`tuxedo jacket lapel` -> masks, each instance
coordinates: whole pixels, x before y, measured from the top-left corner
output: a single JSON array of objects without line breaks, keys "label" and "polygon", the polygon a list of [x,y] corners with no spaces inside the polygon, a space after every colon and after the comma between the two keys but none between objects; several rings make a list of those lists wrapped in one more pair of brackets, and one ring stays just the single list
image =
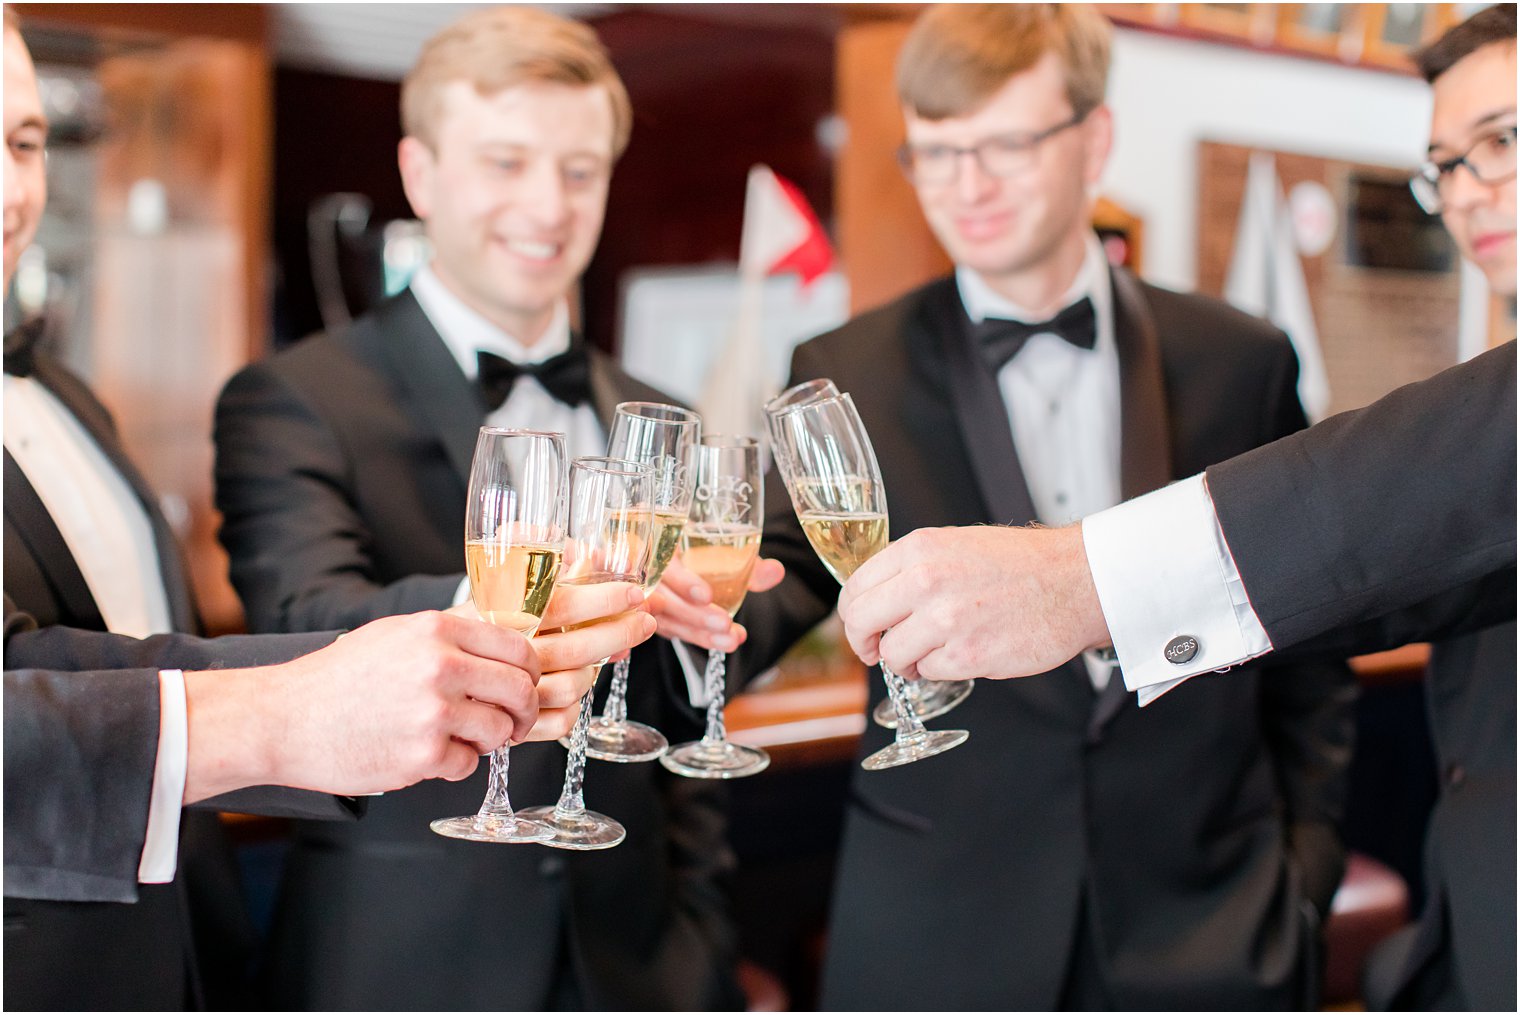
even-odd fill
[{"label": "tuxedo jacket lapel", "polygon": [[104,631],[105,626],[97,604],[60,531],[23,471],[8,452],[4,453],[5,579],[6,594],[27,611],[40,611],[48,600],[56,600],[58,617],[37,616],[42,625],[66,621],[71,626]]},{"label": "tuxedo jacket lapel", "polygon": [[945,361],[950,399],[988,519],[997,524],[1022,525],[1035,519],[1035,513],[1015,447],[1006,408],[996,378],[974,347],[970,323],[952,278],[929,292],[914,326],[936,336]]},{"label": "tuxedo jacket lapel", "polygon": [[[147,515],[151,528],[172,626],[176,632],[199,633],[199,617],[185,564],[175,535],[159,507],[157,496],[122,447],[108,412],[84,383],[44,354],[39,353],[35,362],[34,377],[51,391],[93,438],[109,462],[129,485]],[[78,565],[68,553],[60,535],[59,540],[66,550],[61,558],[39,558],[45,561],[68,562],[66,574],[79,574]],[[57,531],[49,516],[49,525]]]},{"label": "tuxedo jacket lapel", "polygon": [[[1111,269],[1114,330],[1120,366],[1121,442],[1121,494],[1127,500],[1159,488],[1171,481],[1170,432],[1158,330],[1140,284],[1127,270],[1116,267]],[[1088,731],[1089,742],[1100,739],[1107,724],[1123,709],[1129,697],[1117,667],[1095,703]]]},{"label": "tuxedo jacket lapel", "polygon": [[[937,342],[945,366],[945,396],[950,403],[984,508],[984,517],[993,524],[1023,525],[1037,519],[1013,439],[1007,410],[996,378],[978,352],[958,289],[952,277],[928,290],[923,304],[908,326],[917,333],[910,336],[910,342]],[[1020,692],[1058,700],[1062,709],[1079,711],[1091,707],[1093,695],[1085,672],[1078,659],[1031,686],[1020,685]]]},{"label": "tuxedo jacket lapel", "polygon": [[476,387],[462,374],[459,364],[408,289],[356,324],[352,339],[367,351],[373,362],[383,363],[403,395],[406,415],[439,441],[462,483],[467,484],[479,429],[485,414]]}]

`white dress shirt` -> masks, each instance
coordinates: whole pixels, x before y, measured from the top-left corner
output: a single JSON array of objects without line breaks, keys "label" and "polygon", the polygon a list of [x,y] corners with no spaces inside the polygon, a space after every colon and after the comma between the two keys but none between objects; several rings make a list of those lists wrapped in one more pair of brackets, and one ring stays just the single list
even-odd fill
[{"label": "white dress shirt", "polygon": [[[464,303],[440,281],[429,265],[420,269],[411,282],[412,293],[469,380],[473,382],[478,376],[478,352],[489,352],[517,364],[540,363],[569,350],[571,341],[567,300],[561,299],[546,330],[531,347],[509,334]],[[571,457],[605,455],[607,437],[590,403],[572,407],[556,399],[535,378],[525,375],[518,378],[504,403],[486,417],[486,425],[509,428],[527,428],[565,433],[567,453]]]},{"label": "white dress shirt", "polygon": [[[1271,650],[1271,641],[1251,606],[1236,565],[1226,543],[1202,473],[1084,519],[1082,529],[1087,558],[1127,688],[1138,691],[1143,706],[1195,674],[1232,667]],[[1166,659],[1165,647],[1177,637],[1195,640],[1197,653],[1181,664]]]},{"label": "white dress shirt", "polygon": [[[465,377],[473,383],[479,375],[478,353],[488,352],[518,364],[539,363],[569,350],[571,342],[567,301],[561,299],[544,334],[530,348],[467,305],[441,282],[428,264],[414,275],[410,284],[413,296],[459,365]],[[487,426],[544,430],[566,434],[566,453],[571,457],[604,455],[607,440],[591,404],[570,406],[553,397],[535,378],[525,375],[517,379],[504,402],[484,419]],[[457,605],[470,599],[467,577],[457,587],[453,602]]]},{"label": "white dress shirt", "polygon": [[[1121,426],[1119,366],[1108,264],[1095,234],[1087,238],[1085,260],[1058,307],[1067,307],[1087,296],[1093,304],[1096,332],[1094,349],[1081,349],[1052,333],[1036,333],[1000,370],[997,377],[1022,471],[1039,522],[1060,527],[1121,501]],[[1027,322],[1047,317],[1019,306],[993,291],[976,272],[960,266],[956,272],[957,285],[969,319],[1003,318]],[[1084,658],[1094,690],[1101,690],[1109,680],[1113,664],[1088,653]]]},{"label": "white dress shirt", "polygon": [[[110,632],[140,638],[173,630],[151,521],[134,491],[86,429],[52,392],[34,378],[4,375],[4,445],[27,478],[62,535]],[[176,670],[160,673],[160,733],[145,841],[137,878],[144,883],[172,882],[177,864],[178,829],[187,765],[187,714],[182,676]]]},{"label": "white dress shirt", "polygon": [[[570,349],[571,339],[567,301],[561,300],[546,331],[530,348],[470,308],[442,283],[428,265],[419,270],[410,283],[414,297],[459,364],[465,376],[473,382],[478,375],[478,353],[483,350],[520,364],[543,362]],[[572,457],[605,455],[607,439],[592,405],[569,406],[555,398],[535,379],[525,375],[518,378],[504,403],[486,418],[487,425],[511,428],[531,428],[565,433],[567,453]],[[702,671],[692,660],[681,642],[673,642],[694,707],[705,707],[705,684]],[[467,601],[471,595],[466,577],[455,592],[455,605]]]}]

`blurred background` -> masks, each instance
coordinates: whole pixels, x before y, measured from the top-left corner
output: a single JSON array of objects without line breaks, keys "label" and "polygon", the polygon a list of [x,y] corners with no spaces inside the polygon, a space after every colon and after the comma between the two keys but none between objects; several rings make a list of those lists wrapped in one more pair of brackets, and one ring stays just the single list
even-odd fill
[{"label": "blurred background", "polygon": [[[45,312],[52,339],[104,399],[186,543],[203,611],[216,632],[241,627],[210,505],[210,409],[223,381],[243,363],[349,318],[401,286],[427,253],[396,174],[399,81],[424,39],[475,4],[19,4],[53,129],[48,212],[6,304],[6,322]],[[1438,222],[1421,214],[1404,182],[1424,153],[1429,97],[1405,55],[1481,4],[1146,4],[1100,5],[1118,25],[1109,94],[1118,134],[1096,221],[1112,256],[1158,284],[1222,295],[1288,329],[1318,387],[1304,396],[1313,416],[1358,406],[1514,335],[1514,305],[1491,302],[1480,277],[1465,272]],[[582,282],[577,315],[588,338],[675,394],[696,397],[730,340],[747,173],[761,163],[800,189],[833,242],[833,270],[806,286],[792,276],[768,282],[762,359],[778,384],[791,345],[947,270],[891,155],[902,134],[892,86],[893,59],[919,4],[542,4],[595,26],[629,88],[634,110],[632,145],[616,169],[601,246]],[[775,773],[735,788],[735,836],[745,867],[736,891],[749,958],[775,988],[776,1004],[809,1005],[844,786],[862,720],[863,670],[825,630],[729,712],[735,735],[769,747]],[[1419,698],[1419,648],[1362,663],[1361,741],[1348,834],[1353,846],[1403,877],[1418,912],[1419,843],[1434,784]],[[278,859],[278,824],[246,832],[251,889],[258,894]]]}]

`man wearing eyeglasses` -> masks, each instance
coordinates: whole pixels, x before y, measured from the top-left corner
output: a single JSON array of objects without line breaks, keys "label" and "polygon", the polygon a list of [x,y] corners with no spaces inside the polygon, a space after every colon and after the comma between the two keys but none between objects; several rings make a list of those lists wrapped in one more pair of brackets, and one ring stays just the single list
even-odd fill
[{"label": "man wearing eyeglasses", "polygon": [[[1421,920],[1383,945],[1370,962],[1366,985],[1369,1007],[1418,1010],[1513,1009],[1516,997],[1516,632],[1512,598],[1509,622],[1433,643],[1426,687],[1441,792],[1427,827],[1425,877],[1427,898]],[[1428,160],[1411,181],[1411,189],[1427,212],[1439,215],[1464,257],[1481,269],[1494,293],[1513,299],[1516,293],[1516,5],[1503,3],[1479,12],[1416,56],[1421,74],[1432,84],[1433,100]],[[1513,416],[1493,420],[1491,426],[1515,428]],[[1475,454],[1471,468],[1490,468]]]},{"label": "man wearing eyeglasses", "polygon": [[[1350,740],[1350,676],[1340,663],[1260,669],[1242,680],[1204,682],[1140,714],[1110,661],[1077,655],[1040,681],[983,682],[944,722],[971,731],[968,743],[938,758],[880,773],[856,773],[841,849],[821,1002],[826,1010],[1274,1009],[1315,1006],[1317,929],[1342,872],[1343,850],[1336,831]],[[926,11],[905,42],[896,76],[907,127],[901,160],[934,233],[955,262],[955,272],[798,349],[793,378],[829,377],[853,395],[881,462],[894,537],[923,526],[1069,521],[1303,427],[1294,354],[1284,334],[1213,299],[1162,291],[1107,263],[1090,218],[1112,140],[1112,114],[1104,104],[1111,29],[1092,7],[1064,5],[946,5]],[[754,597],[741,616],[750,634],[739,656],[752,669],[830,611],[838,588],[811,552],[777,482],[764,540],[789,573],[779,596]],[[891,734],[868,722],[861,754],[883,747]]]},{"label": "man wearing eyeglasses", "polygon": [[[1366,1000],[1371,1008],[1515,1010],[1516,973],[1515,345],[1512,341],[1425,381],[1139,499],[1055,530],[945,528],[913,534],[866,563],[846,585],[839,604],[849,638],[864,659],[883,655],[898,672],[933,677],[1035,674],[1082,647],[1113,644],[1129,686],[1161,704],[1199,678],[1216,685],[1236,678],[1210,674],[1253,658],[1332,651],[1364,652],[1434,638],[1427,685],[1442,788],[1426,837],[1427,906],[1417,927],[1387,943],[1366,972]],[[1419,55],[1419,65],[1433,89],[1430,162],[1412,183],[1423,204],[1440,214],[1460,249],[1501,296],[1515,296],[1516,5],[1503,3],[1480,11]],[[1158,785],[1149,821],[1174,821],[1171,788]],[[1224,758],[1210,750],[1195,759],[1201,774]],[[1156,749],[1174,746],[1158,727]],[[954,584],[934,578],[953,569]]]}]

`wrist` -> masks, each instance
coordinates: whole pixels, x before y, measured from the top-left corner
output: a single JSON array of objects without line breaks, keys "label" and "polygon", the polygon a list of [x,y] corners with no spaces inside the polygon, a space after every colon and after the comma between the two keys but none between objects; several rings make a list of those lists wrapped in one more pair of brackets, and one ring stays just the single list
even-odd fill
[{"label": "wrist", "polygon": [[187,764],[184,800],[186,804],[249,786],[278,782],[277,753],[264,710],[257,705],[263,678],[252,670],[209,671],[184,673],[187,714]]}]

